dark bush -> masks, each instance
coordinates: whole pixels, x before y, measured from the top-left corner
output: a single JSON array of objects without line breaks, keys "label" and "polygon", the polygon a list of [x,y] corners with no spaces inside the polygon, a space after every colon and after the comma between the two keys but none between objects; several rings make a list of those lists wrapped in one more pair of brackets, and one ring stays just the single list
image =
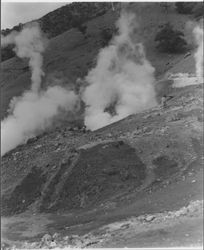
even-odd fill
[{"label": "dark bush", "polygon": [[18,32],[19,32],[23,29],[23,25],[24,24],[20,23],[19,24],[13,27],[13,31],[14,30]]},{"label": "dark bush", "polygon": [[181,14],[192,14],[193,8],[195,7],[196,3],[194,2],[176,2],[175,5],[177,12]]},{"label": "dark bush", "polygon": [[1,61],[4,61],[11,58],[15,56],[15,52],[13,50],[14,46],[12,45],[8,45],[8,46],[3,48],[2,50],[1,48]]},{"label": "dark bush", "polygon": [[180,53],[185,52],[187,44],[184,38],[184,34],[180,31],[176,30],[173,30],[173,27],[168,23],[164,25],[164,26],[156,35],[155,40],[158,44],[157,45],[157,49],[162,52],[171,53]]},{"label": "dark bush", "polygon": [[112,33],[111,29],[103,29],[101,32],[102,46],[107,46],[112,38],[113,36],[113,31]]},{"label": "dark bush", "polygon": [[85,35],[87,30],[87,26],[83,25],[79,25],[81,26],[78,26],[78,30],[84,35]]},{"label": "dark bush", "polygon": [[87,26],[83,24],[83,20],[77,19],[79,20],[73,20],[72,23],[72,27],[76,28],[84,35],[85,35],[87,30]]},{"label": "dark bush", "polygon": [[194,6],[194,7],[192,11],[194,17],[197,18],[202,18],[204,15],[204,3],[202,2],[198,3]]},{"label": "dark bush", "polygon": [[113,37],[117,34],[118,30],[115,28],[110,29],[112,28],[105,28],[103,29],[102,30],[100,35],[101,37],[101,42],[103,47],[107,46]]}]

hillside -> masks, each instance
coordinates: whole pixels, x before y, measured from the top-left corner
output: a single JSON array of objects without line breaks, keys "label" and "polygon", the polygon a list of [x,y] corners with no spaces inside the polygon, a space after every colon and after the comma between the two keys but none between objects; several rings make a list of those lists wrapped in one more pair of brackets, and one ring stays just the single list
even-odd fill
[{"label": "hillside", "polygon": [[[49,13],[37,20],[32,20],[39,22],[42,30],[46,33],[49,38],[54,37],[61,34],[66,31],[72,28],[81,26],[85,22],[89,20],[93,19],[98,16],[105,14],[108,10],[112,8],[116,9],[120,9],[120,3],[115,3],[113,8],[111,3],[106,2],[102,3],[92,2],[84,2],[82,3],[78,2],[75,2],[65,5],[60,8]],[[190,14],[195,18],[199,18],[203,16],[203,11],[204,7],[202,2],[192,2],[188,3],[181,3],[180,8],[176,11],[181,14]],[[6,60],[15,56],[15,54],[12,50],[13,47],[9,45],[1,51],[1,59],[2,61]],[[19,23],[19,24],[15,26],[11,29],[5,29],[1,30],[1,34],[6,35],[10,34],[13,31],[20,31],[26,24]],[[164,11],[168,10],[169,6],[162,4]]]},{"label": "hillside", "polygon": [[[192,38],[190,30],[186,29],[186,22],[194,19],[193,15],[177,13],[173,4],[169,4],[167,8],[159,3],[130,3],[128,7],[137,14],[138,24],[137,30],[138,38],[144,45],[147,58],[155,69],[155,86],[157,104],[153,107],[137,114],[130,115],[119,121],[94,131],[81,129],[79,123],[84,123],[83,110],[72,117],[63,117],[62,121],[37,136],[30,139],[24,144],[18,146],[3,156],[1,162],[2,232],[2,249],[10,249],[14,246],[18,249],[42,249],[70,247],[86,248],[111,247],[202,247],[203,218],[203,82],[194,86],[192,78],[192,85],[181,88],[173,88],[173,80],[166,79],[169,73],[195,73],[194,46],[189,47],[188,53],[175,54],[161,53],[156,48],[155,35],[164,23],[170,22],[174,28],[183,32],[187,41],[191,44]],[[96,64],[98,52],[105,46],[102,31],[108,29],[115,33],[115,23],[119,16],[119,11],[108,7],[105,13],[99,13],[82,23],[88,28],[85,35],[76,27],[50,38],[48,47],[43,55],[43,69],[45,73],[42,82],[42,88],[55,84],[67,86],[71,89],[76,89],[77,79],[85,77]],[[2,72],[1,83],[1,119],[6,116],[9,103],[14,96],[19,96],[31,86],[31,75],[27,60],[14,57],[1,63]],[[47,15],[47,19],[56,14],[62,15],[64,8]],[[165,105],[161,105],[161,100],[164,95],[170,97]]]},{"label": "hillside", "polygon": [[[7,216],[3,219],[3,237],[7,243],[22,246],[23,241],[35,241],[34,246],[46,246],[50,242],[41,237],[45,234],[53,235],[57,232],[59,237],[54,240],[59,246],[69,244],[82,247],[87,245],[108,247],[135,246],[139,247],[150,246],[197,246],[201,246],[202,223],[201,212],[202,206],[200,202],[203,196],[202,186],[203,180],[202,175],[203,143],[202,139],[203,119],[203,100],[202,94],[203,84],[170,91],[173,98],[168,104],[167,108],[163,110],[158,107],[140,114],[130,116],[121,121],[94,132],[85,133],[78,131],[70,131],[67,126],[61,127],[54,131],[46,133],[13,150],[2,158],[2,213]],[[137,224],[137,233],[132,225],[132,221]],[[134,218],[138,218],[138,222],[134,222]],[[25,245],[26,250],[29,245]]]},{"label": "hillside", "polygon": [[[85,22],[103,14],[111,7],[110,3],[92,3],[86,2],[82,3],[78,2],[73,2],[55,10],[47,14],[41,18],[33,21],[35,21],[39,23],[42,30],[46,35],[50,38],[54,37],[72,28],[81,26]],[[2,50],[1,56],[1,60],[4,61],[15,56],[15,54],[12,50],[13,47],[9,45]],[[28,24],[28,23],[23,24],[21,23],[11,29],[7,29],[1,30],[1,34],[5,35],[5,36],[9,34],[13,31],[18,31],[22,30],[24,26]]]},{"label": "hillside", "polygon": [[[118,12],[110,9],[103,15],[99,16],[94,19],[87,22],[87,38],[77,29],[71,29],[54,38],[50,39],[50,43],[44,55],[44,69],[46,77],[44,81],[48,78],[54,75],[58,78],[65,79],[66,84],[74,84],[74,81],[79,77],[84,77],[94,65],[98,53],[102,46],[101,30],[108,28],[113,29],[116,21],[118,18]],[[172,54],[160,53],[155,49],[156,45],[154,40],[156,31],[159,30],[159,27],[170,20],[175,28],[184,32],[188,38],[188,32],[185,28],[185,22],[191,18],[187,15],[178,14],[174,9],[169,9],[167,13],[165,13],[163,7],[158,3],[150,4],[136,3],[130,6],[138,16],[139,30],[139,35],[144,43],[145,48],[148,59],[156,69],[156,75],[159,77],[183,59],[186,54]],[[11,97],[21,95],[24,90],[30,88],[30,75],[27,61],[15,57],[1,63],[2,72],[1,83],[2,91],[3,95],[1,95],[1,117],[5,116]],[[192,60],[190,59],[191,63],[184,72],[193,72]],[[182,72],[179,68],[176,67],[178,72]]]}]

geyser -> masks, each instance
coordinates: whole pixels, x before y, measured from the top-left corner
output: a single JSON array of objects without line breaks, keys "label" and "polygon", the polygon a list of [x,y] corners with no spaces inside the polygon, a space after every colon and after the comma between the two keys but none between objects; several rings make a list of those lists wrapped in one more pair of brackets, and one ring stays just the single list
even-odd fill
[{"label": "geyser", "polygon": [[44,73],[42,69],[43,63],[43,58],[42,54],[46,47],[47,41],[41,31],[38,24],[25,27],[20,33],[15,32],[6,37],[2,37],[3,45],[14,43],[15,47],[16,56],[23,58],[28,58],[31,71],[31,90],[24,93],[19,97],[14,97],[11,101],[9,107],[9,113],[8,117],[1,121],[1,156],[13,149],[17,146],[26,142],[26,140],[39,134],[47,128],[52,125],[53,120],[62,109],[65,112],[75,110],[78,98],[74,92],[59,86],[51,86],[44,90],[41,89],[41,80]]},{"label": "geyser", "polygon": [[[96,67],[91,70],[87,75],[86,80],[89,84],[83,94],[83,99],[86,105],[85,116],[85,124],[89,129],[94,130],[102,127],[119,120],[131,114],[136,113],[156,105],[155,93],[153,84],[155,80],[154,77],[154,69],[146,58],[145,55],[143,45],[138,41],[137,32],[137,23],[135,14],[123,12],[117,24],[119,29],[119,34],[115,36],[110,45],[100,51],[98,58]],[[108,113],[108,109],[111,105],[114,106],[114,114]]]},{"label": "geyser", "polygon": [[196,50],[194,54],[195,68],[195,74],[193,75],[188,74],[190,73],[185,73],[171,74],[169,75],[169,79],[173,79],[174,81],[173,87],[178,87],[178,88],[187,86],[192,85],[203,83],[203,36],[203,21],[201,21],[195,25],[195,24],[191,22],[190,21],[189,26],[195,26],[192,31],[195,45],[196,46]]},{"label": "geyser", "polygon": [[32,85],[31,89],[34,91],[39,91],[40,89],[41,79],[44,74],[43,69],[42,71],[43,62],[43,58],[42,54],[45,50],[48,42],[46,38],[41,31],[38,23],[33,23],[26,26],[25,26],[21,32],[17,32],[15,31],[5,37],[1,35],[1,42],[3,47],[9,44],[14,44],[15,46],[14,50],[17,56],[21,58],[28,58],[29,60],[29,64],[31,71],[32,75],[31,77]]},{"label": "geyser", "polygon": [[199,78],[202,82],[203,80],[203,47],[203,19],[193,30],[194,37],[197,47],[197,49],[194,55],[196,68],[196,74],[197,78]]}]

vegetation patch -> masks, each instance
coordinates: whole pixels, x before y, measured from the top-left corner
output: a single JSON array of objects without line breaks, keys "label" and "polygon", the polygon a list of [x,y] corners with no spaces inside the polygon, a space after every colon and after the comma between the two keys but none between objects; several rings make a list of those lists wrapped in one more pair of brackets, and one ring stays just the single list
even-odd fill
[{"label": "vegetation patch", "polygon": [[178,170],[178,164],[175,160],[171,159],[167,156],[165,155],[161,155],[153,160],[152,163],[156,166],[155,170],[154,170],[157,177],[162,177],[162,179],[167,178],[173,174]]},{"label": "vegetation patch", "polygon": [[2,214],[5,215],[9,215],[24,212],[28,207],[30,205],[38,198],[40,197],[41,193],[41,189],[43,185],[46,181],[46,177],[42,172],[42,170],[36,167],[33,167],[29,173],[27,175],[22,181],[22,182],[18,184],[10,195],[5,194],[2,198]]},{"label": "vegetation patch", "polygon": [[184,53],[187,48],[187,42],[185,41],[183,32],[176,30],[174,30],[172,25],[170,23],[166,23],[156,35],[155,40],[157,43],[157,49],[162,52],[169,53]]},{"label": "vegetation patch", "polygon": [[109,198],[123,191],[140,186],[145,177],[145,167],[140,158],[136,155],[135,150],[123,142],[119,141],[120,142],[112,142],[105,144],[100,144],[91,148],[81,150],[79,158],[69,175],[65,176],[66,180],[60,180],[65,183],[58,194],[59,199],[52,208],[53,210],[63,209],[83,208],[99,204]]}]

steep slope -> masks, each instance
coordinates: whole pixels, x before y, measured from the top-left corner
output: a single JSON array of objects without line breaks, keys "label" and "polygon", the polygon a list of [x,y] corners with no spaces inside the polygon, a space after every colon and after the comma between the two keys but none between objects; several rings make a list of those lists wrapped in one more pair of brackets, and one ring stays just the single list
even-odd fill
[{"label": "steep slope", "polygon": [[[165,107],[156,106],[150,110],[127,117],[120,121],[93,132],[80,130],[66,123],[49,130],[33,139],[28,140],[27,144],[19,146],[2,157],[1,184],[3,227],[2,233],[3,243],[17,246],[21,249],[70,246],[77,247],[133,247],[202,246],[203,155],[203,84],[190,86],[182,88],[172,88],[172,80],[165,80],[164,73],[194,72],[193,54],[188,56],[159,54],[155,47],[154,38],[155,30],[169,18],[178,29],[184,30],[185,23],[188,17],[176,14],[174,9],[170,8],[166,15],[162,6],[158,4],[143,4],[139,6],[133,2],[130,7],[137,13],[142,13],[143,20],[139,20],[141,24],[139,30],[141,38],[147,49],[147,56],[155,67],[158,81],[155,85],[159,104],[164,93],[172,97]],[[44,68],[46,75],[43,81],[43,87],[53,83],[52,79],[61,84],[66,84],[74,88],[76,79],[85,76],[90,68],[94,65],[97,54],[101,47],[101,41],[100,30],[106,27],[114,26],[114,21],[118,18],[118,13],[110,11],[104,15],[88,22],[88,35],[86,39],[77,29],[72,29],[50,40],[50,44],[45,54]],[[19,95],[30,86],[30,75],[26,61],[17,58],[13,58],[2,63],[3,70],[2,89],[2,110],[5,114],[10,99],[14,96]]]},{"label": "steep slope", "polygon": [[[89,70],[94,66],[98,52],[102,46],[101,30],[105,28],[113,28],[118,17],[118,12],[110,10],[108,12],[86,23],[88,27],[87,32],[87,36],[85,37],[76,29],[72,29],[50,40],[50,45],[45,53],[44,66],[45,75],[44,84],[46,81],[49,83],[52,78],[56,77],[66,84],[75,84],[76,78],[86,76]],[[160,54],[155,48],[156,45],[154,39],[157,30],[166,22],[171,22],[175,28],[184,32],[188,38],[189,34],[185,29],[186,20],[190,20],[190,16],[178,14],[173,7],[173,3],[166,13],[165,9],[158,3],[134,3],[129,7],[137,14],[139,26],[138,35],[144,44],[148,59],[156,69],[156,75],[160,76],[183,59],[184,55]],[[2,72],[1,83],[2,90],[1,99],[1,118],[5,116],[8,105],[12,97],[21,95],[23,91],[30,88],[30,75],[28,66],[26,61],[15,58],[12,58],[1,63]],[[185,70],[190,70],[194,71],[194,67],[189,67]]]},{"label": "steep slope", "polygon": [[[72,132],[66,127],[62,127],[57,131],[45,134],[35,140],[31,140],[27,145],[20,146],[2,158],[2,211],[4,215],[16,215],[6,219],[4,235],[5,239],[13,241],[30,239],[36,236],[38,240],[45,232],[59,232],[63,235],[72,234],[83,234],[108,223],[113,222],[133,216],[138,216],[163,212],[177,210],[193,201],[202,200],[202,192],[203,142],[202,138],[203,126],[203,98],[202,93],[203,85],[185,87],[171,90],[172,98],[165,109],[156,108],[139,114],[130,116],[123,120],[94,132],[84,134],[79,131]],[[45,222],[42,231],[34,231],[28,238],[24,236],[25,230],[19,225],[26,222],[26,213],[33,220],[42,214],[38,212],[49,212],[41,219]],[[155,230],[155,235],[152,239],[156,247],[161,243]],[[12,232],[12,223],[15,223],[18,234],[17,238]],[[199,240],[192,234],[189,242],[198,244]],[[184,242],[185,235],[176,241],[180,246]],[[184,232],[189,232],[185,226],[188,221],[188,216],[183,228]],[[129,240],[129,243],[137,246],[137,242]],[[112,241],[105,246],[114,246]],[[197,214],[195,218],[200,218],[201,214]],[[80,229],[74,225],[81,224]],[[163,245],[168,244],[164,239]],[[170,218],[170,223],[174,223]]]},{"label": "steep slope", "polygon": [[[83,23],[96,17],[102,15],[111,8],[111,3],[105,2],[101,3],[93,2],[74,2],[70,3],[63,3],[65,5],[47,14],[36,20],[33,20],[24,24],[20,23],[12,28],[10,29],[5,29],[1,30],[1,35],[6,36],[15,31],[20,31],[27,25],[33,22],[38,22],[43,32],[50,38],[57,36],[70,29],[75,27],[79,27],[83,25]],[[8,45],[2,49],[1,54],[1,60],[4,61],[9,59],[15,56],[15,54],[12,50],[14,45]]]}]

